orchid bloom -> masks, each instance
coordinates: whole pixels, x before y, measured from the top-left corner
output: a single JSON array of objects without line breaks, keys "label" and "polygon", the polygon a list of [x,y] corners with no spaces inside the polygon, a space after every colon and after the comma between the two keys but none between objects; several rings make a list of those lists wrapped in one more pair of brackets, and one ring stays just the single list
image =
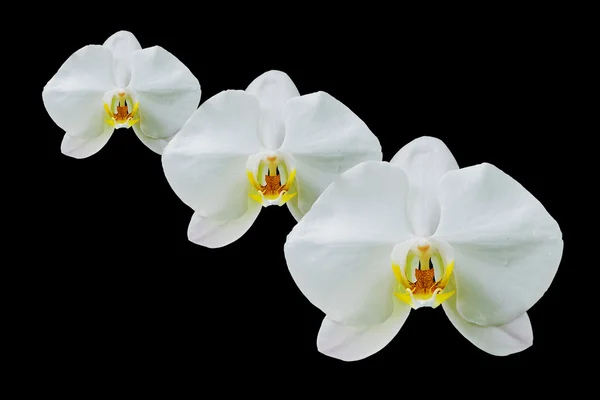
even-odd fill
[{"label": "orchid bloom", "polygon": [[347,171],[326,190],[288,236],[284,250],[291,275],[307,299],[326,314],[317,338],[318,350],[328,356],[347,361],[359,360],[378,352],[394,338],[406,320],[411,309],[442,306],[447,316],[458,331],[475,346],[490,354],[500,356],[519,352],[532,345],[533,333],[526,311],[540,299],[553,280],[562,256],[563,242],[559,226],[536,198],[511,177],[492,165],[485,163],[461,169],[444,143],[432,137],[422,137],[409,143],[396,154],[390,162],[365,162]]},{"label": "orchid bloom", "polygon": [[201,91],[199,82],[184,64],[169,52],[159,46],[142,49],[132,32],[120,31],[109,37],[103,45],[88,45],[78,50],[69,57],[45,86],[42,93],[44,105],[51,118],[65,133],[61,146],[62,153],[75,158],[86,158],[96,153],[107,143],[115,129],[132,127],[136,135],[149,148],[160,155],[168,142],[197,108],[200,100]]},{"label": "orchid bloom", "polygon": [[240,238],[251,226],[263,207],[286,204],[297,221],[306,213],[323,190],[341,173],[360,162],[382,159],[381,147],[378,140],[363,121],[344,105],[327,93],[319,92],[301,96],[288,75],[279,71],[268,71],[257,78],[244,90],[228,90],[217,94],[203,103],[165,149],[162,158],[165,175],[172,188],[182,201],[195,211],[188,228],[188,240],[205,247],[214,248],[225,246]]}]

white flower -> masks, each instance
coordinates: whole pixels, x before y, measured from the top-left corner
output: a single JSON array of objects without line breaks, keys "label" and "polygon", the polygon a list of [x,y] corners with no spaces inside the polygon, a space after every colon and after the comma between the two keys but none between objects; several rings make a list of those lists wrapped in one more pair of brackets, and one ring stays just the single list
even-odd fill
[{"label": "white flower", "polygon": [[533,343],[532,328],[526,312],[544,294],[554,277],[562,256],[563,242],[558,224],[532,195],[511,177],[488,163],[460,169],[444,143],[432,137],[422,137],[413,141],[400,150],[390,162],[366,162],[347,171],[326,190],[288,236],[284,249],[289,269],[296,283],[308,299],[326,314],[317,339],[318,350],[332,357],[348,361],[366,358],[385,347],[398,332],[413,308],[443,306],[447,316],[461,334],[479,348],[493,355],[506,355],[524,350]]},{"label": "white flower", "polygon": [[115,129],[132,127],[139,139],[152,150],[160,154],[167,143],[197,108],[200,100],[201,91],[199,82],[184,64],[169,52],[158,46],[142,49],[134,35],[125,31],[120,31],[109,37],[103,45],[87,45],[70,56],[45,86],[42,95],[47,112],[56,124],[66,132],[61,147],[62,153],[75,158],[84,158],[95,154],[107,143]]},{"label": "white flower", "polygon": [[362,161],[382,159],[380,143],[363,121],[339,101],[326,93],[319,92],[301,96],[288,75],[279,71],[269,71],[255,79],[246,90],[228,90],[215,95],[202,104],[164,151],[162,159],[165,175],[172,188],[182,201],[195,211],[188,229],[189,241],[211,248],[222,247],[238,239],[248,230],[258,215],[262,207],[286,204],[297,221],[305,214],[322,191],[341,173]]}]

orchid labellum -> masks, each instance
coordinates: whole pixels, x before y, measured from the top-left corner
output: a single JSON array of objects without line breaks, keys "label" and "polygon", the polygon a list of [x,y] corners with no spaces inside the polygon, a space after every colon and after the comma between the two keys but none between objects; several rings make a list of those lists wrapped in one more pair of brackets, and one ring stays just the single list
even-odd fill
[{"label": "orchid labellum", "polygon": [[134,35],[126,31],[120,31],[109,37],[103,45],[88,45],[78,50],[69,57],[45,86],[42,95],[47,112],[56,124],[66,132],[60,148],[64,154],[76,158],[85,158],[97,153],[108,141],[115,129],[132,127],[139,139],[149,148],[159,154],[198,106],[201,94],[200,83],[183,63],[159,45],[142,49]]},{"label": "orchid labellum", "polygon": [[327,93],[319,92],[301,96],[291,79],[283,72],[269,71],[255,79],[246,90],[229,90],[221,92],[204,102],[165,149],[162,159],[165,175],[172,188],[182,201],[193,209],[194,213],[188,229],[188,237],[192,242],[212,248],[225,246],[241,237],[250,227],[263,207],[286,204],[295,218],[301,219],[321,193],[339,174],[363,161],[381,160],[382,154],[379,142],[363,121],[344,105]]},{"label": "orchid labellum", "polygon": [[326,314],[317,338],[317,349],[328,356],[348,361],[362,359],[379,351],[391,341],[405,322],[411,309],[442,306],[447,316],[459,332],[481,350],[494,355],[507,355],[527,349],[533,342],[532,328],[526,311],[536,303],[550,286],[562,258],[563,242],[560,227],[537,199],[511,177],[494,166],[486,163],[460,169],[444,142],[430,137],[423,137],[413,141],[400,150],[390,162],[365,162],[347,171],[326,190],[288,236],[285,246],[285,255],[292,277],[308,299]]}]

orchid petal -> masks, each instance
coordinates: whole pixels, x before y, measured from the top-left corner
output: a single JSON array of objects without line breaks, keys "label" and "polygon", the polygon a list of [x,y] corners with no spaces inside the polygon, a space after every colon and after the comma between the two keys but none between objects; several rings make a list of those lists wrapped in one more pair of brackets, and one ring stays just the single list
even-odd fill
[{"label": "orchid petal", "polygon": [[412,141],[403,147],[392,159],[390,163],[401,166],[408,176],[410,187],[408,198],[408,213],[413,229],[414,234],[421,237],[431,236],[435,231],[439,222],[440,214],[440,208],[438,200],[438,183],[440,179],[446,172],[458,169],[458,164],[450,151],[442,141],[436,138],[424,136]]},{"label": "orchid petal", "polygon": [[71,136],[92,138],[104,131],[106,124],[104,118],[103,97],[106,91],[111,90],[114,86],[112,79],[112,69],[113,57],[110,50],[100,45],[89,45],[80,49],[70,56],[45,86],[42,93],[43,102],[49,115],[56,124]]},{"label": "orchid petal", "polygon": [[131,78],[131,69],[130,65],[131,59],[131,55],[133,52],[142,48],[136,37],[131,32],[125,31],[119,31],[112,35],[104,42],[103,46],[111,50],[114,57],[114,64],[113,69],[114,83],[119,87],[123,88],[127,86]]},{"label": "orchid petal", "polygon": [[[391,266],[391,254],[395,244],[409,238],[409,226],[405,211],[406,193],[409,187],[406,176],[400,167],[381,162],[365,162],[347,171],[326,189],[309,212],[301,219],[288,236],[284,249],[289,270],[297,285],[311,303],[326,313],[330,318],[348,325],[373,325],[383,323],[393,311],[393,289],[395,281]],[[384,193],[364,189],[370,187],[387,187]]]},{"label": "orchid petal", "polygon": [[223,247],[237,240],[247,232],[258,216],[262,206],[252,199],[248,199],[248,210],[239,218],[234,220],[220,221],[203,217],[195,212],[188,227],[188,237],[191,242],[210,248],[216,248]]},{"label": "orchid petal", "polygon": [[456,302],[458,313],[468,321],[480,325],[504,325],[523,314],[538,301],[548,288],[556,273],[562,256],[563,244],[561,231],[558,224],[535,197],[516,181],[493,165],[481,164],[447,173],[440,181],[440,194],[441,216],[438,228],[434,236],[443,239],[452,246],[455,253]]},{"label": "orchid petal", "polygon": [[68,133],[64,135],[61,145],[61,152],[66,155],[78,159],[83,159],[95,154],[104,147],[111,137],[114,130],[111,126],[106,124],[103,132],[95,136],[88,135],[90,136],[77,137],[69,135]]},{"label": "orchid petal", "polygon": [[249,184],[246,172],[246,164],[249,156],[259,152],[260,148],[258,133],[258,126],[260,115],[260,105],[255,95],[238,90],[229,90],[217,94],[203,103],[180,131],[165,148],[162,159],[165,175],[172,188],[182,201],[204,217],[223,221],[238,219],[247,212]]},{"label": "orchid petal", "polygon": [[261,142],[265,148],[273,150],[278,149],[281,145],[284,139],[285,131],[283,120],[283,109],[285,104],[289,99],[299,96],[298,90],[293,82],[288,75],[281,71],[271,70],[261,75],[251,82],[246,91],[255,94],[258,98],[261,105],[262,112],[260,126]]},{"label": "orchid petal", "polygon": [[296,169],[296,178],[298,186],[298,205],[301,212],[305,214],[325,188],[338,176],[348,169],[364,161],[381,161],[382,155],[380,143],[364,122],[346,106],[326,92],[318,92],[293,98],[288,101],[284,109],[285,137],[281,150],[293,156]]},{"label": "orchid petal", "polygon": [[323,321],[317,337],[317,347],[320,352],[334,358],[346,361],[354,361],[363,359],[376,353],[382,349],[396,336],[408,317],[411,309],[409,306],[398,301],[394,301],[394,311],[383,323],[372,326],[364,326],[358,327],[348,326],[326,317]]},{"label": "orchid petal", "polygon": [[168,51],[159,46],[155,46],[134,52],[131,56],[131,80],[129,86],[133,93],[134,100],[139,103],[140,128],[143,134],[154,139],[167,139],[176,134],[191,115],[197,109],[201,95],[201,89],[198,80],[183,63]]},{"label": "orchid petal", "polygon": [[165,148],[169,142],[172,138],[162,139],[157,139],[151,138],[145,135],[142,131],[138,124],[132,125],[132,127],[136,135],[144,145],[145,145],[151,150],[158,154],[162,154]]},{"label": "orchid petal", "polygon": [[[300,221],[304,214],[299,210],[298,204],[298,200],[297,196],[294,196],[293,198],[286,203],[290,212],[296,221]],[[295,182],[292,186],[291,192],[296,193],[297,191],[296,184]]]},{"label": "orchid petal", "polygon": [[[480,349],[490,354],[498,356],[505,356],[525,350],[533,344],[533,330],[527,312],[521,315],[512,321],[506,324],[497,326],[492,325],[488,326],[483,326],[472,323],[464,319],[457,310],[456,305],[456,296],[452,296],[442,304],[443,309],[451,322],[460,333],[474,345]],[[452,278],[447,290],[455,290]]]}]

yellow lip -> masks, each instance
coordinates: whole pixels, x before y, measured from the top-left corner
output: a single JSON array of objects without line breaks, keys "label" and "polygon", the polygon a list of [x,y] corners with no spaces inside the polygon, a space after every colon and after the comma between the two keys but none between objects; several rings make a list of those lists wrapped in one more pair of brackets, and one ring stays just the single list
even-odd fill
[{"label": "yellow lip", "polygon": [[447,285],[454,268],[454,261],[451,261],[444,269],[444,273],[442,277],[439,281],[435,282],[434,270],[429,268],[429,262],[430,258],[428,254],[426,257],[421,257],[421,261],[422,269],[414,269],[416,282],[410,282],[402,273],[400,265],[392,263],[392,268],[393,272],[403,291],[393,293],[400,300],[415,309],[424,306],[437,307],[453,295],[456,291],[443,292]]},{"label": "yellow lip", "polygon": [[[129,110],[128,101],[131,105],[131,99],[127,99],[125,93],[119,93],[117,102],[113,99],[111,106],[104,102],[104,107],[107,117],[105,120],[108,124],[116,128],[123,127],[131,127],[141,119],[135,118],[139,108],[139,102],[135,102],[130,112]],[[113,112],[114,109],[117,112]]]},{"label": "yellow lip", "polygon": [[[264,174],[264,185],[260,184],[256,179],[252,171],[247,171],[247,176],[251,186],[249,195],[252,199],[265,206],[273,204],[282,205],[297,195],[298,192],[288,193],[295,179],[296,172],[295,168],[291,170],[284,184],[281,183],[282,175],[278,173],[278,167],[282,172],[286,172],[284,163],[277,163],[275,156],[267,159],[268,174]],[[261,165],[259,165],[258,172],[259,176],[263,174],[264,167],[261,160]]]}]

